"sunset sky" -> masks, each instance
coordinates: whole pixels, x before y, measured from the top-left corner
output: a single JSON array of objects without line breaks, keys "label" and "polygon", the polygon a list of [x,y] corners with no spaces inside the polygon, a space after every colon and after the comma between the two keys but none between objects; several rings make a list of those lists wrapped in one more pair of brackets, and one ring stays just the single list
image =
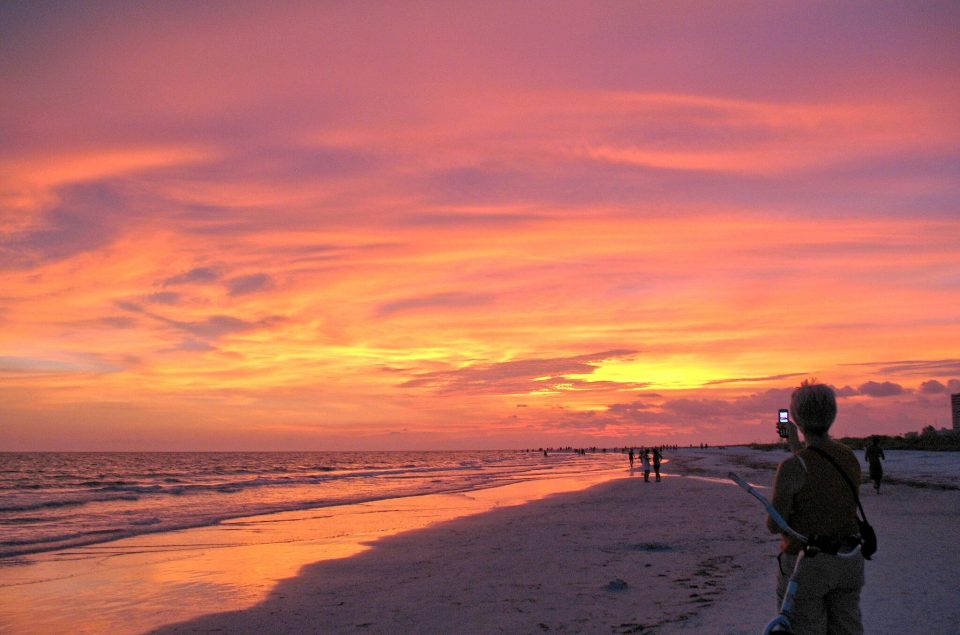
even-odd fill
[{"label": "sunset sky", "polygon": [[0,7],[0,450],[425,449],[773,441],[776,412],[799,382],[810,375],[835,386],[841,395],[836,434],[900,433],[950,425],[949,392],[960,392],[960,8],[957,2],[397,2],[4,2]]}]

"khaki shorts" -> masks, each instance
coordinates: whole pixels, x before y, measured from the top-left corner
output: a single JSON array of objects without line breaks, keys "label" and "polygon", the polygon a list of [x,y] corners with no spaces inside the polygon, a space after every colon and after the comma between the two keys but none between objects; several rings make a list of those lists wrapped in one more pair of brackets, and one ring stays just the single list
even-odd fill
[{"label": "khaki shorts", "polygon": [[[821,553],[814,556],[804,556],[797,577],[798,586],[790,619],[793,632],[798,635],[863,635],[860,607],[860,592],[864,582],[864,559],[860,554],[847,558]],[[777,588],[778,610],[798,556],[782,552],[778,558],[780,569]]]}]

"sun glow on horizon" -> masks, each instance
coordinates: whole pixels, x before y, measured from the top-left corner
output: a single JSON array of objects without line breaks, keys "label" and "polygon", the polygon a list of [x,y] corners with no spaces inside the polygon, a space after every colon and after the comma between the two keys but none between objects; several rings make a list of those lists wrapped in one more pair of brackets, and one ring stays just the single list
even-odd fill
[{"label": "sun glow on horizon", "polygon": [[650,390],[667,389],[678,390],[702,388],[711,381],[731,376],[730,369],[713,368],[700,360],[686,356],[681,357],[669,357],[655,361],[633,360],[613,360],[603,363],[591,374],[578,377],[589,382],[598,382],[607,381],[628,384],[639,384]]},{"label": "sun glow on horizon", "polygon": [[8,9],[0,23],[0,137],[0,407],[5,449],[463,448],[642,442],[746,442],[800,378],[815,375],[839,388],[852,431],[892,433],[949,423],[949,393],[959,392],[960,198],[956,189],[960,122],[956,117],[959,11],[953,5],[891,5],[864,22],[860,5],[841,2],[796,9],[751,2],[688,6],[572,3],[559,13],[507,2],[358,7],[292,1],[279,10],[259,2],[209,21],[202,6],[86,9],[83,20],[64,7]]}]

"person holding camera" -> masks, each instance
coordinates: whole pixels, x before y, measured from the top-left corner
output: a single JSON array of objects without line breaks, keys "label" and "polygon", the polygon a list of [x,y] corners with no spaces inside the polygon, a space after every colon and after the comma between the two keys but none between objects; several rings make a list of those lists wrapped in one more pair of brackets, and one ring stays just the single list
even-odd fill
[{"label": "person holding camera", "polygon": [[[864,559],[859,553],[851,554],[860,544],[856,498],[838,469],[842,469],[853,483],[861,483],[860,463],[852,450],[830,438],[828,432],[838,413],[834,390],[826,385],[805,381],[792,395],[785,433],[793,455],[779,464],[775,479],[772,505],[794,530],[810,539],[816,550],[808,552],[795,576],[798,586],[791,615],[791,623],[795,633],[863,634],[859,595],[864,582]],[[784,534],[779,555],[778,600],[782,600],[799,554],[803,546]],[[769,517],[766,524],[772,533],[782,533],[781,528]],[[807,443],[801,445],[797,426]],[[835,466],[823,454],[833,458]]]}]

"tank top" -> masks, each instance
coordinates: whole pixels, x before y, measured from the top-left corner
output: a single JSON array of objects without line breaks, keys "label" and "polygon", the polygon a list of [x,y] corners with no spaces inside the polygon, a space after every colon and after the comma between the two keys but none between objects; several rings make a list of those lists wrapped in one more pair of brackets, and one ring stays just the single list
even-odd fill
[{"label": "tank top", "polygon": [[[787,522],[800,533],[809,536],[850,536],[858,533],[856,501],[848,485],[836,468],[824,458],[807,447],[797,454],[806,467],[804,483],[794,497],[793,511]],[[854,484],[859,484],[861,480],[859,461],[850,449],[838,443],[830,443],[818,447],[829,455],[843,468]]]}]

